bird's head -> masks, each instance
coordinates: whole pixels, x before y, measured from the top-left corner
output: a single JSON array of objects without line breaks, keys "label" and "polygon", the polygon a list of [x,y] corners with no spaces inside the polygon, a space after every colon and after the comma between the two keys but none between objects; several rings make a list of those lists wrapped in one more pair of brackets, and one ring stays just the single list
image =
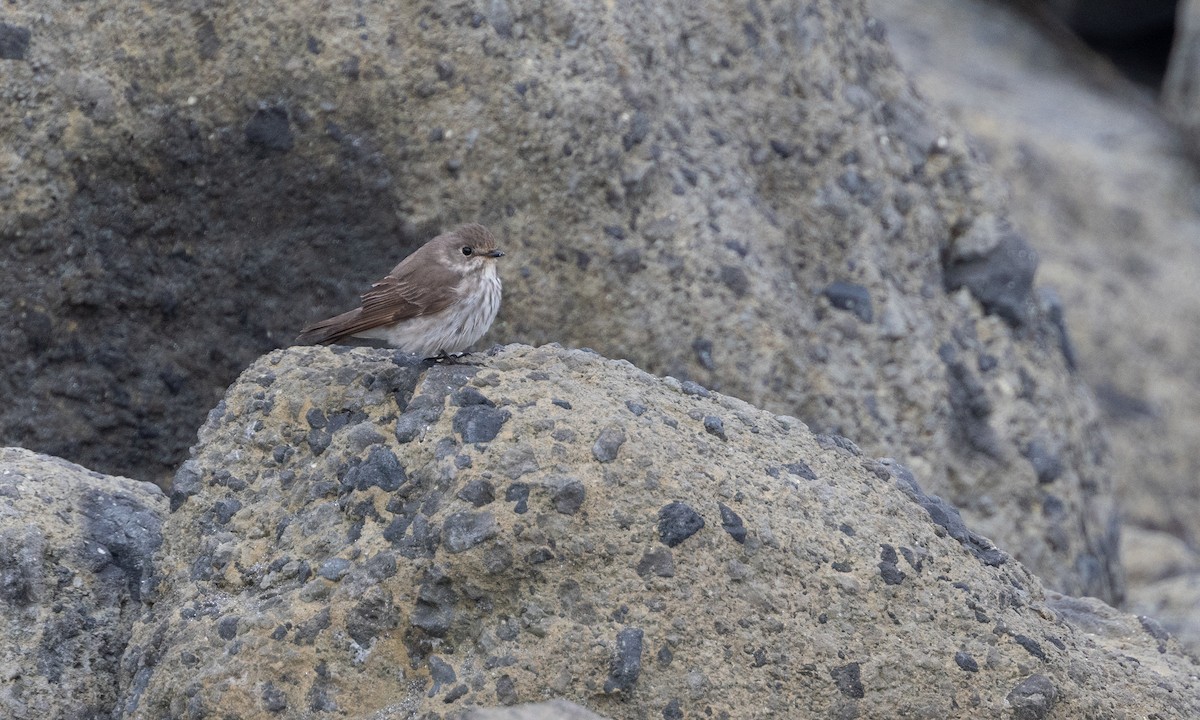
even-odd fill
[{"label": "bird's head", "polygon": [[488,229],[478,224],[467,224],[459,227],[450,232],[440,236],[433,241],[438,244],[440,253],[446,263],[464,273],[480,271],[491,265],[494,261],[505,254],[497,248],[496,239]]}]

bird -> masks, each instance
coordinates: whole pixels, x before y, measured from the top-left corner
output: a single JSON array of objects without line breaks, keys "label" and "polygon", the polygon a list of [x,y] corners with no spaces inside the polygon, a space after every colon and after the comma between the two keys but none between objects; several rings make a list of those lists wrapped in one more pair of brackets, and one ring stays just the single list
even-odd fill
[{"label": "bird", "polygon": [[305,327],[296,339],[296,343],[310,345],[335,343],[350,338],[382,340],[389,346],[425,359],[460,354],[477,341],[490,327],[500,307],[502,288],[496,260],[504,256],[491,232],[481,224],[466,224],[435,237],[402,260],[394,269],[362,295],[360,307]]}]

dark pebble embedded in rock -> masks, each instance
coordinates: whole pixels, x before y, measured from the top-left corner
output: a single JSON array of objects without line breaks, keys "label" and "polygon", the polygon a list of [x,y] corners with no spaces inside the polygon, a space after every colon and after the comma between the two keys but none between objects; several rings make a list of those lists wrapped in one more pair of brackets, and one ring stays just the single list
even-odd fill
[{"label": "dark pebble embedded in rock", "polygon": [[1165,643],[1169,639],[1170,635],[1160,622],[1153,618],[1145,615],[1139,615],[1138,619],[1143,629],[1155,639],[1159,642],[1158,649],[1160,653],[1165,652]]},{"label": "dark pebble embedded in rock", "polygon": [[419,587],[417,604],[412,613],[411,623],[434,637],[445,637],[453,623],[458,595],[454,590],[449,579],[438,566],[434,566],[426,572]]},{"label": "dark pebble embedded in rock", "polygon": [[488,480],[477,479],[469,481],[458,493],[457,497],[470,503],[476,507],[480,507],[494,501],[495,497],[493,485]]},{"label": "dark pebble embedded in rock", "polygon": [[291,150],[294,144],[294,138],[289,123],[288,112],[282,107],[269,107],[257,110],[245,127],[245,137],[248,144],[270,151],[283,152]]},{"label": "dark pebble embedded in rock", "polygon": [[999,316],[1013,326],[1022,326],[1028,321],[1033,283],[1038,263],[1037,254],[1024,238],[1003,220],[997,227],[999,238],[992,248],[984,254],[950,258],[944,268],[943,283],[948,292],[965,286],[983,307],[985,312]]},{"label": "dark pebble embedded in rock", "polygon": [[646,412],[647,408],[642,404],[631,401],[626,401],[625,405],[630,412],[637,416],[640,416]]},{"label": "dark pebble embedded in rock", "polygon": [[897,566],[898,556],[893,546],[886,544],[881,544],[881,560],[878,565],[881,577],[887,585],[898,585],[902,583],[906,576]]},{"label": "dark pebble embedded in rock", "polygon": [[817,477],[810,467],[803,461],[796,461],[796,462],[784,464],[783,467],[791,474],[802,477],[807,480],[813,481],[817,480]]},{"label": "dark pebble embedded in rock", "polygon": [[372,556],[366,563],[366,568],[369,576],[376,581],[381,581],[396,575],[398,568],[396,557],[393,553],[386,551],[382,551]]},{"label": "dark pebble embedded in rock", "polygon": [[1047,659],[1045,653],[1040,644],[1035,640],[1022,634],[1016,634],[1012,636],[1015,642],[1023,647],[1031,655],[1043,661]]},{"label": "dark pebble embedded in rock", "polygon": [[328,448],[332,441],[332,435],[324,429],[313,429],[308,432],[307,442],[313,455],[320,455]]},{"label": "dark pebble embedded in rock", "polygon": [[443,545],[449,553],[458,553],[469,549],[496,535],[498,531],[494,517],[490,512],[475,513],[463,511],[454,513],[447,517],[442,527],[442,537]]},{"label": "dark pebble embedded in rock", "polygon": [[977,661],[970,655],[963,651],[957,651],[954,657],[956,664],[964,671],[973,673],[978,671],[979,667]]},{"label": "dark pebble embedded in rock", "polygon": [[554,398],[551,403],[563,409],[572,410],[572,404],[565,400]]},{"label": "dark pebble embedded in rock", "polygon": [[734,511],[723,503],[718,502],[718,507],[720,512],[722,523],[722,527],[737,543],[744,543],[747,533],[741,517]]},{"label": "dark pebble embedded in rock", "polygon": [[593,455],[598,462],[607,463],[615,460],[621,447],[627,439],[623,430],[618,427],[607,427],[601,431],[592,448]]},{"label": "dark pebble embedded in rock", "polygon": [[238,624],[240,620],[240,616],[227,616],[218,621],[218,634],[222,639],[231,640],[236,636]]},{"label": "dark pebble embedded in rock", "polygon": [[320,632],[331,626],[331,614],[329,608],[324,608],[306,621],[297,626],[296,630],[293,636],[293,642],[302,645],[312,645]]},{"label": "dark pebble embedded in rock", "polygon": [[451,402],[455,405],[462,407],[477,405],[485,405],[489,407],[495,407],[495,403],[482,394],[479,390],[471,386],[465,386],[455,392],[451,396]]},{"label": "dark pebble embedded in rock", "polygon": [[429,425],[437,421],[443,411],[443,403],[442,399],[432,395],[418,395],[410,400],[404,411],[396,421],[395,435],[399,443],[408,443],[421,436]]},{"label": "dark pebble embedded in rock", "polygon": [[214,516],[218,523],[223,525],[229,522],[232,518],[242,507],[242,503],[235,498],[224,498],[215,502],[213,506],[213,510]]},{"label": "dark pebble embedded in rock", "polygon": [[428,694],[430,698],[438,693],[443,685],[449,685],[456,682],[457,676],[452,666],[436,655],[430,655],[428,662],[430,674],[433,680],[433,685]]},{"label": "dark pebble embedded in rock", "polygon": [[1024,454],[1036,473],[1037,479],[1040,484],[1050,484],[1059,478],[1063,471],[1063,463],[1058,453],[1053,450],[1045,443],[1039,440],[1033,440],[1026,448]]},{"label": "dark pebble embedded in rock", "polygon": [[706,432],[719,438],[724,441],[728,440],[725,430],[723,420],[715,416],[706,416],[703,421],[704,427]]},{"label": "dark pebble embedded in rock", "polygon": [[869,290],[863,286],[842,281],[835,281],[827,286],[823,291],[830,304],[839,309],[851,312],[864,323],[871,323],[873,319],[873,308]]},{"label": "dark pebble embedded in rock", "polygon": [[28,28],[0,22],[0,59],[9,60],[24,60],[30,43],[31,32]]},{"label": "dark pebble embedded in rock", "polygon": [[651,128],[651,119],[648,113],[641,110],[637,110],[632,117],[630,130],[622,138],[623,147],[627,152],[640,143],[649,135]]},{"label": "dark pebble embedded in rock", "polygon": [[1013,710],[1015,720],[1042,720],[1049,717],[1058,697],[1058,692],[1054,684],[1047,676],[1040,674],[1034,674],[1017,684],[1010,692],[1006,698]]},{"label": "dark pebble embedded in rock", "polygon": [[682,720],[685,716],[681,708],[680,700],[676,699],[671,699],[663,709],[661,714],[664,720]]},{"label": "dark pebble embedded in rock", "polygon": [[372,448],[366,460],[360,465],[351,469],[346,475],[344,485],[363,491],[375,486],[388,493],[397,490],[408,480],[406,471],[393,451],[387,447],[381,445]]},{"label": "dark pebble embedded in rock", "polygon": [[604,684],[604,693],[629,692],[636,683],[641,671],[641,660],[644,632],[641,628],[624,628],[618,632],[616,642],[616,653],[610,673]]},{"label": "dark pebble embedded in rock", "polygon": [[638,564],[636,570],[639,576],[645,578],[652,575],[660,577],[674,577],[675,573],[673,558],[670,550],[664,549],[646,551]]},{"label": "dark pebble embedded in rock", "polygon": [[552,551],[547,548],[538,548],[526,555],[525,559],[528,564],[535,565],[545,563],[554,558]]},{"label": "dark pebble embedded in rock", "polygon": [[334,557],[323,562],[318,569],[318,574],[324,578],[333,581],[340,581],[350,569],[350,562],[344,558]]},{"label": "dark pebble embedded in rock", "polygon": [[1008,556],[997,548],[986,538],[971,531],[966,525],[956,507],[937,496],[926,495],[920,487],[911,471],[906,467],[891,460],[885,460],[880,463],[890,472],[897,486],[912,500],[926,509],[932,521],[944,529],[948,535],[959,542],[983,564],[991,566],[999,566],[1007,562]]},{"label": "dark pebble embedded in rock", "polygon": [[704,397],[706,398],[711,396],[710,391],[698,383],[690,380],[681,382],[681,389],[684,394],[688,395]]},{"label": "dark pebble embedded in rock", "polygon": [[721,267],[719,274],[720,281],[730,289],[738,299],[745,296],[748,291],[750,286],[750,282],[746,273],[741,267],[726,265]]},{"label": "dark pebble embedded in rock", "polygon": [[612,265],[618,269],[622,274],[629,275],[639,272],[647,267],[643,264],[641,252],[635,248],[629,248],[614,254],[611,260]]},{"label": "dark pebble embedded in rock", "polygon": [[556,487],[553,491],[552,502],[556,511],[563,514],[572,515],[578,512],[586,497],[586,491],[582,482],[575,479],[569,479]]},{"label": "dark pebble embedded in rock", "polygon": [[939,350],[939,355],[946,364],[949,401],[955,421],[953,426],[957,442],[965,444],[971,448],[992,457],[998,458],[1003,454],[998,437],[990,422],[993,406],[983,383],[958,356],[953,346],[946,342]]},{"label": "dark pebble embedded in rock", "polygon": [[659,519],[658,528],[661,541],[669,547],[675,547],[704,527],[705,522],[702,516],[684,502],[672,502],[660,509],[658,515]]},{"label": "dark pebble embedded in rock", "polygon": [[273,683],[267,682],[264,687],[261,696],[264,708],[269,712],[274,713],[280,713],[287,709],[287,695],[282,689],[275,687]]},{"label": "dark pebble embedded in rock", "polygon": [[825,449],[837,449],[856,457],[861,457],[863,454],[862,450],[850,439],[840,435],[832,434],[816,434],[815,438],[819,446]]},{"label": "dark pebble embedded in rock", "polygon": [[507,488],[505,495],[506,501],[515,503],[513,510],[517,514],[525,514],[528,510],[528,500],[530,492],[529,486],[524,483],[514,483]]},{"label": "dark pebble embedded in rock", "polygon": [[472,405],[463,407],[455,414],[452,426],[454,431],[462,436],[464,442],[471,443],[489,442],[497,436],[504,423],[508,421],[511,415],[508,411],[484,405]]},{"label": "dark pebble embedded in rock", "polygon": [[705,369],[710,371],[715,370],[715,363],[713,357],[713,344],[711,340],[701,338],[697,338],[692,344],[692,348],[696,355],[697,360]]},{"label": "dark pebble embedded in rock", "polygon": [[865,694],[864,688],[861,682],[861,671],[859,662],[852,662],[845,665],[832,668],[830,674],[840,692],[850,698],[859,699],[863,698]]}]

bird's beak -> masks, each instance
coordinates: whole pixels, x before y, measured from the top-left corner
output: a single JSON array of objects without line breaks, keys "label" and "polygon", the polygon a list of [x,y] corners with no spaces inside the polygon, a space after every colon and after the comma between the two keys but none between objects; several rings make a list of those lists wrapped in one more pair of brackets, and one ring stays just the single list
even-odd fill
[{"label": "bird's beak", "polygon": [[506,254],[498,249],[486,254],[487,257],[498,258],[502,257]]}]

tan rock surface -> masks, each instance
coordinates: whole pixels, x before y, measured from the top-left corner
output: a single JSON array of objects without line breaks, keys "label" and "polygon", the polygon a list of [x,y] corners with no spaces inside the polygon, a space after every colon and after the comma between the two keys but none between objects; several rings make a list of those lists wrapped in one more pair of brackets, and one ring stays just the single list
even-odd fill
[{"label": "tan rock surface", "polygon": [[1179,654],[1178,645],[1099,603],[1048,596],[1036,576],[964,526],[951,506],[921,492],[903,466],[866,457],[846,438],[814,435],[799,421],[584,351],[510,346],[451,365],[414,364],[385,350],[300,348],[270,353],[249,368],[212,413],[177,481],[163,546],[161,593],[139,622],[122,663],[123,718],[158,718],[234,714],[242,718],[364,716],[386,709],[395,717],[443,717],[466,709],[564,697],[607,717],[780,717],[1075,718],[1136,710],[1185,719],[1200,713],[1196,666]]},{"label": "tan rock surface", "polygon": [[[1146,91],[1136,88],[1070,38],[1032,23],[1009,4],[954,0],[918,2],[882,0],[871,7],[889,28],[892,44],[924,93],[970,130],[989,162],[1011,186],[1012,218],[1028,235],[1043,259],[1041,278],[1059,292],[1077,351],[1079,370],[1100,398],[1112,447],[1123,517],[1131,532],[1168,532],[1177,538],[1196,564],[1200,558],[1200,363],[1200,285],[1195,281],[1200,268],[1200,184],[1179,136],[1170,128]],[[1129,593],[1138,613],[1156,613],[1168,628],[1188,638],[1192,651],[1200,654],[1200,594],[1180,603],[1179,589],[1196,586],[1193,574],[1172,583],[1169,599],[1142,585]],[[1141,555],[1131,561],[1130,572],[1141,578],[1154,575],[1156,584],[1178,564],[1174,555]]]},{"label": "tan rock surface", "polygon": [[0,448],[0,717],[17,720],[109,718],[117,702],[118,663],[141,605],[152,593],[159,576],[152,556],[162,540],[160,527],[167,510],[167,498],[152,484],[97,473],[66,461],[17,448]]},{"label": "tan rock surface", "polygon": [[0,264],[12,280],[0,289],[0,307],[16,320],[0,329],[6,403],[0,410],[0,438],[106,469],[150,477],[175,470],[204,415],[239,371],[262,353],[289,341],[305,323],[342,309],[421,240],[458,221],[484,221],[505,241],[505,302],[490,339],[589,347],[661,374],[696,380],[900,459],[1059,590],[1117,599],[1122,592],[1110,479],[1093,403],[1067,369],[1057,308],[1033,289],[1036,256],[1011,228],[995,176],[974,156],[961,132],[918,99],[887,45],[883,27],[855,0],[782,0],[751,5],[687,1],[625,7],[593,2],[321,5],[252,1],[201,6],[123,1],[102,5],[48,0],[6,7],[4,22],[30,39],[5,65],[8,101],[0,107],[0,195]]}]

